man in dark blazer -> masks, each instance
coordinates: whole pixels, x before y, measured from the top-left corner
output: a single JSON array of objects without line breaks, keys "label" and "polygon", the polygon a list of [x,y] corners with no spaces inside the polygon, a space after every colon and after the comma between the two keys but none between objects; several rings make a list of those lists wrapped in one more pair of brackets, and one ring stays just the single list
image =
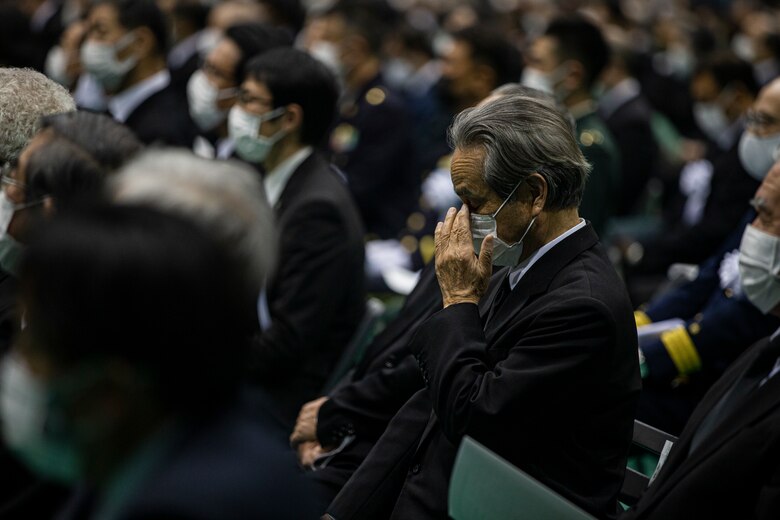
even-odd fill
[{"label": "man in dark blazer", "polygon": [[248,63],[238,104],[232,108],[228,120],[229,133],[236,143],[236,153],[244,160],[264,167],[266,193],[276,215],[281,239],[278,269],[270,280],[267,295],[271,324],[253,342],[251,367],[253,378],[267,391],[282,422],[291,430],[299,410],[304,403],[321,395],[322,388],[344,347],[353,335],[365,310],[363,232],[358,213],[341,176],[312,148],[322,141],[334,114],[338,91],[335,78],[325,66],[302,51],[279,47],[262,55]]},{"label": "man in dark blazer", "polygon": [[[777,455],[780,445],[780,380],[777,373],[780,366],[780,340],[776,331],[771,337],[761,340],[746,351],[713,386],[693,413],[657,477],[634,508],[620,519],[652,519],[717,518],[772,519],[780,517],[780,466]],[[758,190],[754,199],[758,215],[745,231],[740,248],[740,269],[748,298],[766,313],[780,315],[780,283],[776,275],[778,259],[765,255],[780,235],[780,223],[776,217],[780,203],[780,166],[776,164]]]},{"label": "man in dark blazer", "polygon": [[[328,508],[328,513],[339,520],[358,518],[438,518],[446,516],[447,489],[458,442],[467,433],[589,511],[603,517],[615,517],[639,387],[635,327],[628,298],[591,226],[576,213],[588,168],[567,120],[548,102],[521,96],[505,96],[458,115],[450,134],[455,147],[452,166],[453,185],[464,204],[458,213],[453,207],[436,231],[436,272],[444,307],[420,326],[410,346],[417,359],[426,387],[408,400],[364,462]],[[509,267],[492,276],[492,263]]]},{"label": "man in dark blazer", "polygon": [[86,39],[81,49],[81,61],[86,71],[92,74],[109,96],[108,111],[112,117],[132,129],[144,144],[158,143],[174,146],[191,147],[197,131],[190,117],[186,97],[172,84],[170,73],[166,67],[166,56],[168,27],[165,17],[153,0],[99,0],[90,9],[88,19],[89,28]]},{"label": "man in dark blazer", "polygon": [[[424,386],[417,363],[408,346],[418,326],[435,312],[441,309],[442,303],[433,262],[422,270],[418,283],[407,298],[399,314],[370,344],[360,362],[349,376],[325,397],[306,404],[301,410],[291,437],[291,444],[296,447],[301,464],[310,468],[316,460],[316,470],[309,474],[332,500],[357,469],[398,411],[410,397]],[[327,453],[327,465],[315,459]]]}]

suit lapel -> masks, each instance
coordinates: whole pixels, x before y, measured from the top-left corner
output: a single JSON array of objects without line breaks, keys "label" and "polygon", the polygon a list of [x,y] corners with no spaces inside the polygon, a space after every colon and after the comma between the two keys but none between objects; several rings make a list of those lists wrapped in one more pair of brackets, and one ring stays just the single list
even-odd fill
[{"label": "suit lapel", "polygon": [[503,304],[492,316],[489,324],[486,328],[486,338],[489,344],[496,333],[504,329],[526,305],[529,299],[540,293],[546,292],[553,278],[578,255],[597,244],[598,239],[590,223],[562,241],[552,248],[529,269],[508,296]]},{"label": "suit lapel", "polygon": [[775,360],[778,354],[777,345],[771,345],[768,338],[755,346],[755,352],[728,375],[723,377],[710,392],[691,417],[682,436],[685,440],[675,446],[673,456],[667,463],[666,472],[672,472],[653,496],[653,504],[664,496],[681,480],[701,463],[709,458],[726,444],[746,426],[758,420],[780,405],[780,376],[776,375],[760,387],[750,393],[750,405],[733,409],[727,418],[720,420],[700,448],[689,455],[691,440],[708,414],[720,401],[729,390],[753,368],[761,356],[771,355]]},{"label": "suit lapel", "polygon": [[317,152],[313,151],[300,165],[295,171],[289,179],[279,199],[275,205],[274,210],[277,216],[282,216],[289,204],[290,200],[294,199],[301,189],[305,181],[319,166],[324,165],[324,161],[319,156]]}]

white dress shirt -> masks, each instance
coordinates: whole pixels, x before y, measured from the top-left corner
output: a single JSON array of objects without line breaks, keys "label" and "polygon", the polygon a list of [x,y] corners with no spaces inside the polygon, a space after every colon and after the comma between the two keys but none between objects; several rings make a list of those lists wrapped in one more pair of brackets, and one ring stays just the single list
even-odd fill
[{"label": "white dress shirt", "polygon": [[580,222],[534,252],[530,257],[511,269],[509,277],[510,288],[513,290],[525,274],[539,259],[556,245],[586,225],[585,220],[581,218]]},{"label": "white dress shirt", "polygon": [[312,153],[312,147],[308,146],[298,151],[286,159],[264,177],[264,186],[269,203],[273,208],[279,200],[291,176],[298,168]]},{"label": "white dress shirt", "polygon": [[129,88],[124,91],[117,94],[108,100],[108,109],[112,116],[120,123],[125,123],[130,116],[139,106],[153,95],[167,87],[170,83],[170,73],[166,68]]}]

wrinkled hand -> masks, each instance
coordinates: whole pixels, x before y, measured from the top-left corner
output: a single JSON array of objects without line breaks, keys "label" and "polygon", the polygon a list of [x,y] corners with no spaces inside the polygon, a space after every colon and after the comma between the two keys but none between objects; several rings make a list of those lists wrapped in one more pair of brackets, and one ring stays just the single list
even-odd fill
[{"label": "wrinkled hand", "polygon": [[321,397],[303,405],[299,413],[294,430],[290,437],[290,443],[293,448],[304,442],[317,441],[316,433],[318,413],[323,403],[328,400],[328,397]]},{"label": "wrinkled hand", "polygon": [[451,207],[444,221],[438,224],[435,231],[435,268],[438,281],[442,294],[444,307],[459,303],[478,303],[486,291],[492,272],[493,236],[487,236],[483,241],[478,258],[475,254],[472,239],[468,207],[464,206],[458,211]]},{"label": "wrinkled hand", "polygon": [[296,447],[297,453],[298,461],[301,466],[305,468],[310,468],[318,456],[325,452],[319,443],[315,441],[309,441],[298,444],[297,449]]}]

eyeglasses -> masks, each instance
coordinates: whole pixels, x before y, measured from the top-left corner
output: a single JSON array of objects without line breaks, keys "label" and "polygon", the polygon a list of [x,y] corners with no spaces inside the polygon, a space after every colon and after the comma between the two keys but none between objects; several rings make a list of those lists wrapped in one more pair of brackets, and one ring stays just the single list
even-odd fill
[{"label": "eyeglasses", "polygon": [[10,162],[6,162],[0,170],[0,185],[13,186],[22,189],[26,188],[26,184],[13,178],[11,175],[16,170],[17,166],[16,160]]},{"label": "eyeglasses", "polygon": [[777,118],[763,112],[759,112],[754,110],[747,110],[745,117],[745,123],[748,128],[765,128],[780,125],[780,119]]}]

